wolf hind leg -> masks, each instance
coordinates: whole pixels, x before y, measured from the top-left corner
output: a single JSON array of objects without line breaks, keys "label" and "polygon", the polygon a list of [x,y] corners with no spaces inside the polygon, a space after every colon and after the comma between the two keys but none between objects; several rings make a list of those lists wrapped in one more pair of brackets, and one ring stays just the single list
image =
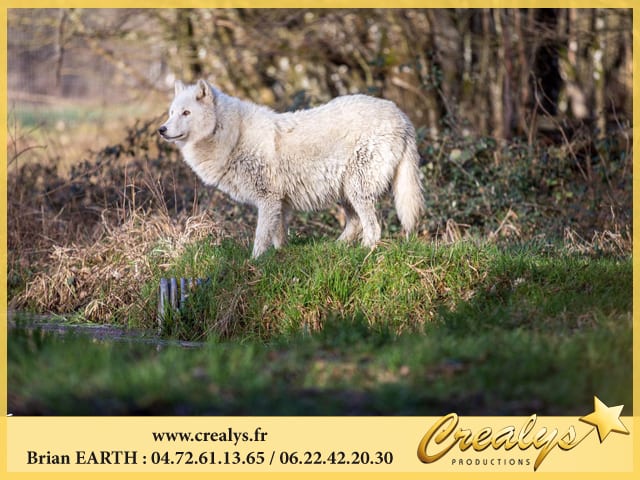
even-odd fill
[{"label": "wolf hind leg", "polygon": [[344,201],[342,205],[345,213],[345,227],[338,239],[338,241],[347,242],[347,243],[355,241],[362,233],[362,225],[359,217],[350,202]]},{"label": "wolf hind leg", "polygon": [[381,238],[381,228],[377,219],[374,199],[360,198],[358,199],[351,200],[352,205],[360,220],[362,227],[362,244],[367,247],[373,248]]},{"label": "wolf hind leg", "polygon": [[283,201],[280,216],[280,221],[277,223],[272,235],[272,240],[273,246],[277,249],[282,247],[287,244],[288,230],[288,225],[290,221],[292,216],[292,212],[290,206],[285,202]]},{"label": "wolf hind leg", "polygon": [[[381,228],[377,219],[376,206],[376,200],[385,188],[388,188],[388,181],[386,177],[386,168],[379,168],[384,166],[378,161],[373,162],[370,160],[364,162],[360,160],[361,168],[354,170],[349,177],[345,179],[344,186],[344,195],[346,199],[351,205],[357,216],[362,229],[362,244],[367,247],[374,247],[381,238]],[[378,160],[381,158],[377,155],[371,155],[373,159]]]}]

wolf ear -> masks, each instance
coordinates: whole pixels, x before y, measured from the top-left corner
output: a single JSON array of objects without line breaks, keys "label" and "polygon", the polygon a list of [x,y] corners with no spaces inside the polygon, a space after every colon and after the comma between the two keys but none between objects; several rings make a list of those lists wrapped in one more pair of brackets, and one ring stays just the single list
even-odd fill
[{"label": "wolf ear", "polygon": [[184,83],[179,80],[176,80],[174,86],[174,93],[176,96],[180,93],[186,88],[184,84]]},{"label": "wolf ear", "polygon": [[201,79],[197,81],[196,90],[196,100],[200,101],[204,101],[210,103],[214,103],[214,96],[213,92],[208,83],[205,80]]}]

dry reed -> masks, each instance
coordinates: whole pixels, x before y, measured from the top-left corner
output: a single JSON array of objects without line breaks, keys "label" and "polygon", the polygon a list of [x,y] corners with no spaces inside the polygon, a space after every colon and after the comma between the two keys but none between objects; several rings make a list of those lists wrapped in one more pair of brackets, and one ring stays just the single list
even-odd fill
[{"label": "dry reed", "polygon": [[113,321],[114,317],[121,321],[125,320],[129,309],[138,303],[141,287],[152,275],[153,265],[167,266],[182,253],[187,244],[207,236],[212,236],[216,239],[220,238],[220,229],[206,212],[193,216],[181,215],[175,220],[162,213],[147,215],[134,212],[119,226],[112,226],[105,220],[103,224],[104,233],[97,242],[65,245],[53,245],[48,260],[48,267],[36,273],[24,290],[12,301],[14,308],[29,308],[37,311],[61,314],[78,313],[87,320],[99,322]]}]

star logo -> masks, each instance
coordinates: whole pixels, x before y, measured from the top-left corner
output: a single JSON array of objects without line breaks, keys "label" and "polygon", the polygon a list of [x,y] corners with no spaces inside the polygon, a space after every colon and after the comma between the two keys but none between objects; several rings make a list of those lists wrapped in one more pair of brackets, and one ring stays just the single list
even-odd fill
[{"label": "star logo", "polygon": [[583,422],[594,426],[597,430],[601,444],[612,431],[624,434],[630,433],[620,419],[620,416],[624,405],[609,407],[605,404],[596,396],[594,396],[594,412],[578,419]]}]

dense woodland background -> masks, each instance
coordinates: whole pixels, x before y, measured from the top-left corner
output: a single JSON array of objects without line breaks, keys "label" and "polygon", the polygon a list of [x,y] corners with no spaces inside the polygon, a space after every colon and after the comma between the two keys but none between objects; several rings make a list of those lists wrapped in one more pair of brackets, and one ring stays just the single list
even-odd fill
[{"label": "dense woodland background", "polygon": [[176,76],[188,82],[204,76],[232,94],[282,108],[302,107],[349,93],[364,92],[393,99],[433,136],[445,128],[502,139],[518,137],[535,138],[541,130],[553,130],[566,123],[574,129],[584,125],[598,129],[598,135],[606,134],[610,126],[630,117],[632,69],[631,11],[602,9],[416,10],[244,10],[240,9],[198,10],[17,10],[9,11],[9,86],[11,93],[106,101],[133,101],[153,91],[164,92]]},{"label": "dense woodland background", "polygon": [[[609,9],[354,9],[336,10],[172,9],[154,10],[122,9],[11,9],[8,24],[9,137],[9,281],[13,293],[21,293],[39,271],[49,269],[79,245],[95,245],[136,215],[161,214],[177,223],[206,211],[213,225],[246,242],[250,241],[253,212],[203,188],[171,147],[159,141],[155,133],[170,100],[175,78],[190,82],[202,76],[233,95],[284,110],[312,107],[339,95],[360,92],[393,100],[413,119],[418,135],[428,207],[420,232],[424,238],[454,240],[470,234],[515,240],[550,239],[573,242],[581,250],[613,249],[617,255],[631,253],[632,96],[632,11]],[[321,216],[300,216],[298,230],[333,235],[339,230],[340,213],[337,209]],[[396,223],[393,210],[382,207],[382,220],[393,235]],[[56,310],[53,300],[41,308]]]}]

